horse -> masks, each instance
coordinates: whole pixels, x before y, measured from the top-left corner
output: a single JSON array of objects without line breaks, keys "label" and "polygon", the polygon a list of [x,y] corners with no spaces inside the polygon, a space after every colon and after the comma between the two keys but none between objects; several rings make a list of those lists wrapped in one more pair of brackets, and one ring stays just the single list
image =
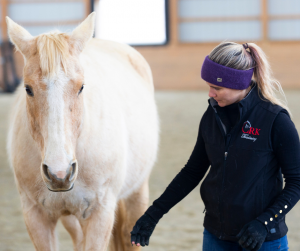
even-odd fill
[{"label": "horse", "polygon": [[149,194],[149,178],[152,168],[156,161],[159,142],[159,119],[155,100],[152,74],[149,65],[139,52],[125,44],[93,38],[95,17],[95,12],[91,14],[71,32],[65,33],[56,30],[33,37],[28,31],[7,17],[8,34],[11,41],[24,58],[23,79],[15,94],[15,100],[11,110],[7,140],[7,148],[8,158],[14,174],[16,184],[20,197],[23,215],[28,232],[36,250],[49,251],[58,251],[58,241],[54,230],[59,219],[72,238],[74,250],[78,251],[131,250],[140,250],[140,247],[132,247],[130,240],[130,232],[137,219],[142,215],[148,206]]}]

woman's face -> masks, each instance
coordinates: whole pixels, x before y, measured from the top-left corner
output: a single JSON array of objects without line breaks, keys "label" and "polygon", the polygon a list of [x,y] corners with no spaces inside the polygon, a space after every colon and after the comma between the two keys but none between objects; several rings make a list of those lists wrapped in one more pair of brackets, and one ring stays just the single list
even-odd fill
[{"label": "woman's face", "polygon": [[209,92],[208,96],[213,98],[217,101],[219,106],[222,107],[238,102],[244,98],[247,94],[250,89],[250,87],[247,89],[243,90],[239,90],[222,87],[208,83],[209,82],[206,82],[209,87]]}]

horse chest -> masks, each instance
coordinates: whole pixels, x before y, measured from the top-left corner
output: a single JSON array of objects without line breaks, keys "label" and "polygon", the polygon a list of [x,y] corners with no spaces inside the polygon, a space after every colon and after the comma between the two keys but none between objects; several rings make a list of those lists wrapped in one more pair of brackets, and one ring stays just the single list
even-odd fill
[{"label": "horse chest", "polygon": [[67,215],[71,214],[81,218],[88,218],[92,210],[93,206],[96,202],[96,194],[91,192],[81,192],[77,193],[71,193],[69,194],[65,193],[61,193],[49,194],[42,195],[39,199],[39,203],[46,212],[51,216],[57,218],[63,215]]}]

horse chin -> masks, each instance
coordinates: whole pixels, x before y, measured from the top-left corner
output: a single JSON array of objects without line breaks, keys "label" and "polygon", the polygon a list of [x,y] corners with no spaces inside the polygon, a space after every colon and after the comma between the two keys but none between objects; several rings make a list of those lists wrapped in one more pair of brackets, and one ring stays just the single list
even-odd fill
[{"label": "horse chin", "polygon": [[56,189],[50,188],[47,186],[48,190],[52,192],[67,192],[72,190],[74,186],[74,182],[69,189],[64,189],[60,188]]}]

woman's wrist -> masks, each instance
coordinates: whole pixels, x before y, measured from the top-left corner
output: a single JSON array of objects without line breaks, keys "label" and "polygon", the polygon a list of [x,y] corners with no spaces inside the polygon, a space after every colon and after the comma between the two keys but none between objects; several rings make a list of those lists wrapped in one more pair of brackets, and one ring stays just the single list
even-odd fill
[{"label": "woman's wrist", "polygon": [[164,213],[165,212],[161,212],[163,211],[153,205],[152,205],[146,210],[145,214],[149,215],[157,224],[159,220],[163,217]]}]

